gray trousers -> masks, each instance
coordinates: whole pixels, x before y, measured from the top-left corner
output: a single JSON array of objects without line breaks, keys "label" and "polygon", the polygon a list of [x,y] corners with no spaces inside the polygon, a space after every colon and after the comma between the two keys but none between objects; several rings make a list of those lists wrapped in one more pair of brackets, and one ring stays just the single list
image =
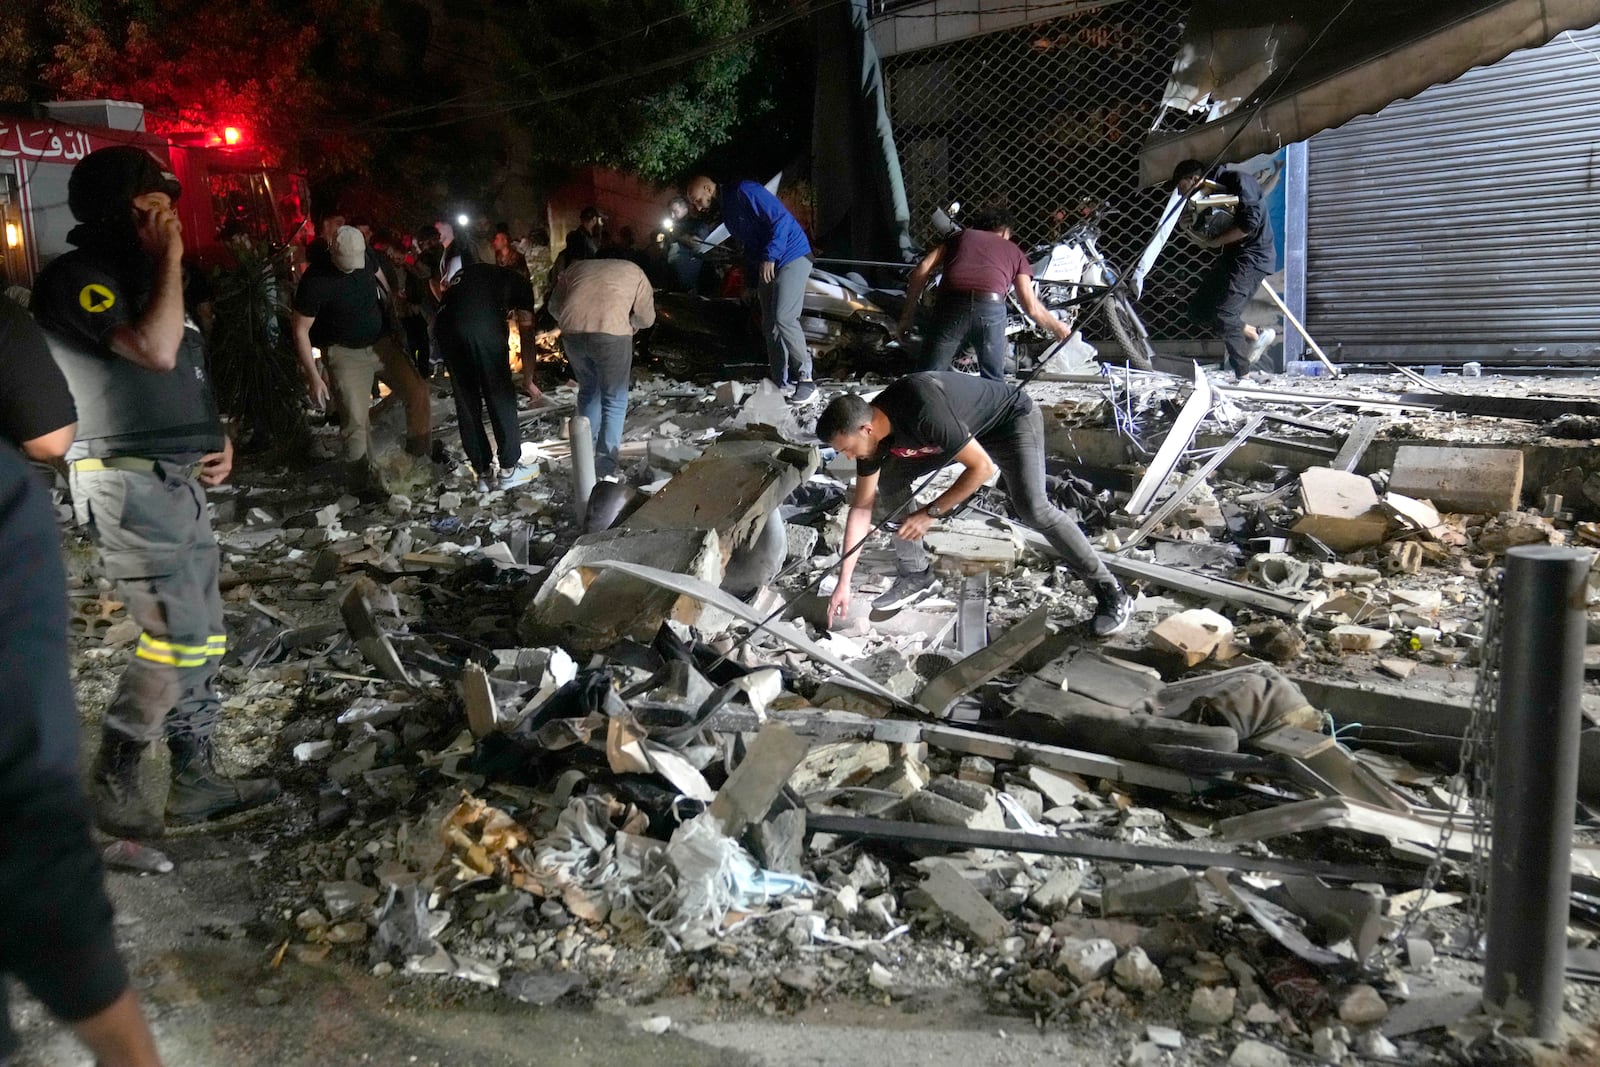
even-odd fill
[{"label": "gray trousers", "polygon": [[78,523],[86,525],[98,549],[105,572],[113,581],[130,617],[142,628],[133,655],[104,714],[104,726],[139,742],[184,735],[205,739],[213,733],[221,707],[215,685],[218,664],[227,651],[224,616],[218,585],[220,553],[213,535],[203,487],[185,471],[169,471],[159,466],[155,472],[113,470],[72,472],[70,482]]},{"label": "gray trousers", "polygon": [[809,257],[801,257],[778,268],[771,283],[758,283],[757,290],[764,336],[768,352],[770,377],[780,388],[794,381],[808,381],[812,379],[812,359],[800,321],[806,284],[813,264]]},{"label": "gray trousers", "polygon": [[[1078,526],[1065,513],[1050,503],[1045,490],[1044,442],[1043,420],[1038,408],[1030,403],[1028,412],[984,436],[979,441],[1000,470],[1003,487],[1019,520],[1045,537],[1075,575],[1090,583],[1109,581],[1113,578]],[[874,513],[875,520],[881,521],[907,499],[917,480],[947,463],[947,458],[906,462],[892,458],[882,468]],[[892,538],[900,574],[919,573],[930,565],[924,541],[909,541],[896,536]],[[916,508],[909,507],[900,514],[907,514]]]}]

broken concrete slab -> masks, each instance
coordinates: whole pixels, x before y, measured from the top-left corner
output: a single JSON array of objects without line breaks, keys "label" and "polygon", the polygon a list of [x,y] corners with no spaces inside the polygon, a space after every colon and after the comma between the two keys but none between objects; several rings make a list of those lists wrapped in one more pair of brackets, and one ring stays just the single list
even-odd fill
[{"label": "broken concrete slab", "polygon": [[1513,449],[1435,447],[1407,445],[1397,449],[1388,486],[1390,492],[1429,501],[1440,511],[1471,514],[1495,514],[1518,509],[1521,500],[1524,474],[1524,457],[1521,451]]},{"label": "broken concrete slab", "polygon": [[597,567],[598,563],[648,562],[652,568],[696,579],[714,588],[722,579],[723,551],[715,531],[706,529],[635,531],[620,528],[582,536],[549,573],[523,618],[518,633],[534,644],[557,643],[579,652],[595,652],[628,637],[648,642],[668,618],[693,626],[701,620],[705,601]]},{"label": "broken concrete slab", "polygon": [[1389,519],[1378,507],[1378,498],[1370,480],[1364,476],[1331,469],[1314,467],[1302,472],[1300,482],[1303,515],[1292,525],[1294,532],[1314,537],[1337,552],[1349,552],[1379,544],[1387,532]]},{"label": "broken concrete slab", "polygon": [[1358,625],[1342,625],[1333,628],[1328,635],[1330,645],[1343,652],[1371,652],[1384,648],[1392,642],[1394,636],[1391,632]]},{"label": "broken concrete slab", "polygon": [[928,864],[926,877],[919,887],[949,925],[983,945],[997,944],[1010,933],[1010,923],[951,863],[940,861]]},{"label": "broken concrete slab", "polygon": [[684,468],[617,528],[636,534],[668,530],[715,530],[724,556],[751,543],[759,534],[770,514],[802,483],[815,472],[821,460],[817,448],[762,440],[737,440],[724,436]]},{"label": "broken concrete slab", "polygon": [[1106,877],[1101,898],[1102,913],[1106,916],[1156,916],[1188,913],[1198,909],[1199,901],[1194,879],[1185,869],[1168,867]]},{"label": "broken concrete slab", "polygon": [[941,573],[949,575],[971,575],[987,572],[1004,574],[1012,570],[1017,562],[1019,547],[1009,531],[976,519],[948,519],[928,531],[924,543],[934,555],[933,567]]},{"label": "broken concrete slab", "polygon": [[809,739],[799,736],[780,723],[770,723],[758,733],[745,756],[717,793],[709,811],[729,837],[738,837],[746,826],[763,818],[810,747]]}]

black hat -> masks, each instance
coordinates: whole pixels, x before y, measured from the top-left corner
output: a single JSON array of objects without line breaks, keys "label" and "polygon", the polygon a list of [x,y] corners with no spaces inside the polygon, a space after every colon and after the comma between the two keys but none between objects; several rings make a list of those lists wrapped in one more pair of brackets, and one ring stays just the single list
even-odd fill
[{"label": "black hat", "polygon": [[74,167],[68,182],[68,206],[73,216],[81,222],[96,222],[125,216],[130,202],[136,197],[153,192],[165,192],[175,204],[181,192],[181,185],[150,152],[131,146],[114,146],[92,152]]}]

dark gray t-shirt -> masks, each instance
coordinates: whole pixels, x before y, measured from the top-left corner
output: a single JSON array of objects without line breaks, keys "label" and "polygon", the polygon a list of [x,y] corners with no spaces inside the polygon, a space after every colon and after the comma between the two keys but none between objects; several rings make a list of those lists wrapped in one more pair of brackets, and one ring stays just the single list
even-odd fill
[{"label": "dark gray t-shirt", "polygon": [[899,379],[870,402],[888,417],[892,430],[872,459],[858,460],[857,476],[876,474],[890,459],[915,462],[952,459],[973,437],[980,440],[1028,412],[1033,402],[1021,388],[959,372],[921,372]]}]

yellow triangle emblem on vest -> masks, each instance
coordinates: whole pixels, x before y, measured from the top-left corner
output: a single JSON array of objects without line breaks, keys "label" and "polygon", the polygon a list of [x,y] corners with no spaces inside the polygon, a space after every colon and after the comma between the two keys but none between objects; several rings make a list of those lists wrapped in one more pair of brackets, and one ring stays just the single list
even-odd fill
[{"label": "yellow triangle emblem on vest", "polygon": [[99,313],[109,310],[115,303],[116,299],[115,294],[108,288],[95,282],[87,285],[80,291],[79,302],[82,308],[91,313]]}]

